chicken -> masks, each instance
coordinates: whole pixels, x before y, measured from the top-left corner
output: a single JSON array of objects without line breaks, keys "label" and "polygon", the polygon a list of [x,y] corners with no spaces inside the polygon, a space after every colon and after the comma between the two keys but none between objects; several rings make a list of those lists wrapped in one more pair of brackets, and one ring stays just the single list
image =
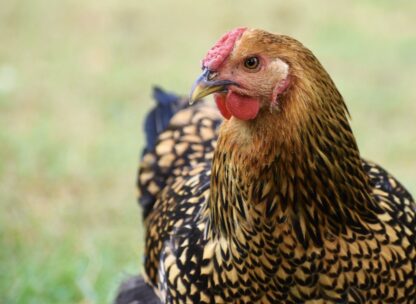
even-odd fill
[{"label": "chicken", "polygon": [[[143,157],[138,180],[144,212],[146,232],[145,255],[145,278],[164,303],[416,303],[416,206],[411,196],[399,182],[381,167],[361,158],[349,122],[349,115],[342,97],[328,74],[313,54],[296,39],[255,29],[238,28],[225,34],[208,53],[202,62],[203,73],[195,82],[190,97],[191,108],[182,100],[176,100],[174,117],[163,121],[154,147],[148,147]],[[208,102],[198,100],[213,93],[217,108]]]}]

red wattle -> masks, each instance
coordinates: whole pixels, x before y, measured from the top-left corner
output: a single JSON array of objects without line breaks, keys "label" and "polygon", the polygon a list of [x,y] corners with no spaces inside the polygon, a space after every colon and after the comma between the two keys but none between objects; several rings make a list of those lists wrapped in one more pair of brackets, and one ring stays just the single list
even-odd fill
[{"label": "red wattle", "polygon": [[229,119],[230,119],[232,115],[231,114],[228,110],[226,106],[226,95],[222,94],[214,94],[214,98],[218,108],[223,117],[228,120]]},{"label": "red wattle", "polygon": [[228,111],[231,115],[241,120],[249,120],[254,119],[257,115],[259,111],[260,107],[260,103],[258,100],[251,97],[245,96],[240,95],[231,91],[229,91],[225,98],[225,104]]}]

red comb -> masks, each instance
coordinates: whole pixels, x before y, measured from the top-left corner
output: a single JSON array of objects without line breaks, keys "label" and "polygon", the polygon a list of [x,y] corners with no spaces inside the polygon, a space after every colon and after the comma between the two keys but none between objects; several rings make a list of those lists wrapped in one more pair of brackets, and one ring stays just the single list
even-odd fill
[{"label": "red comb", "polygon": [[216,70],[224,61],[228,57],[232,50],[236,42],[247,28],[241,27],[228,32],[221,37],[214,46],[210,49],[205,57],[202,62],[203,68],[207,68],[210,70]]}]

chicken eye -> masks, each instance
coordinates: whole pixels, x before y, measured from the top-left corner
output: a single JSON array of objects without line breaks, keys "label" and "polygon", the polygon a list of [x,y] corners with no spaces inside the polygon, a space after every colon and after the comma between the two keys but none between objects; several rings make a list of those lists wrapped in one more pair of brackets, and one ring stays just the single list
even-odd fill
[{"label": "chicken eye", "polygon": [[260,61],[259,63],[259,58],[255,56],[253,56],[245,59],[244,63],[244,67],[248,69],[253,70],[258,68]]}]

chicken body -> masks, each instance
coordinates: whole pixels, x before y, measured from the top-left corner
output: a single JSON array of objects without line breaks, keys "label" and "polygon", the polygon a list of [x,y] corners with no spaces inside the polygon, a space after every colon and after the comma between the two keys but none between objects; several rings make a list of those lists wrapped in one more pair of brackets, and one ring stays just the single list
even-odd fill
[{"label": "chicken body", "polygon": [[[202,96],[201,92],[216,93],[215,99],[224,119],[212,105],[202,102],[192,107],[183,107],[174,115],[165,131],[160,134],[154,149],[144,154],[138,182],[146,207],[145,213],[146,239],[145,268],[147,279],[164,303],[416,303],[416,233],[415,202],[399,182],[379,166],[361,159],[349,125],[345,105],[334,84],[314,56],[294,39],[257,30],[239,29],[230,36],[232,48],[215,47],[204,61],[206,70],[193,89],[192,98]],[[260,69],[243,72],[239,63],[258,55]]]}]

